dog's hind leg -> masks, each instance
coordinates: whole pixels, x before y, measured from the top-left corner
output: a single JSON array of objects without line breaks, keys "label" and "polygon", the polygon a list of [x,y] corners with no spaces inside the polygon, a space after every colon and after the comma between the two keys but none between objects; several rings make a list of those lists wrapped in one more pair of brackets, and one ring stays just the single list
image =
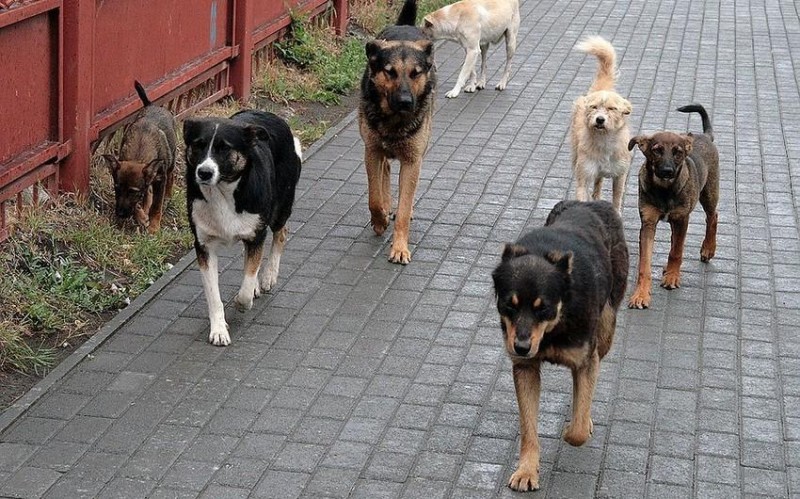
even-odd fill
[{"label": "dog's hind leg", "polygon": [[593,430],[593,424],[591,418],[591,405],[599,370],[599,354],[595,348],[583,365],[572,369],[573,381],[572,420],[565,430],[563,436],[565,441],[574,446],[583,445],[589,438]]},{"label": "dog's hind leg", "polygon": [[166,179],[155,180],[153,185],[152,200],[151,205],[149,208],[149,218],[150,222],[148,228],[148,232],[152,234],[157,233],[160,229],[161,221],[165,199],[166,185]]},{"label": "dog's hind leg", "polygon": [[505,89],[510,78],[511,66],[511,62],[516,50],[517,36],[518,26],[507,29],[505,34],[506,50],[506,62],[505,69],[500,81],[495,88],[501,91]]},{"label": "dog's hind leg", "polygon": [[281,257],[288,237],[288,226],[286,225],[277,230],[273,230],[273,237],[272,244],[266,270],[261,281],[261,290],[266,291],[271,290],[277,282],[279,271]]},{"label": "dog's hind leg", "polygon": [[539,489],[539,472],[540,450],[538,435],[538,418],[541,382],[540,371],[540,365],[538,362],[530,365],[513,365],[513,376],[520,418],[521,443],[518,467],[511,476],[508,485],[513,490],[522,491],[535,490]]},{"label": "dog's hind leg", "polygon": [[[454,98],[458,96],[470,77],[474,71],[478,56],[480,53],[480,49],[477,43],[475,45],[465,49],[466,54],[465,61],[459,74],[458,79],[454,87],[444,95],[447,98]],[[474,91],[474,87],[472,90],[464,90],[467,91]]]},{"label": "dog's hind leg", "polygon": [[235,300],[236,308],[240,311],[248,310],[252,308],[254,297],[259,297],[261,291],[258,280],[258,273],[261,265],[263,253],[263,240],[261,241],[244,241],[245,255],[244,276],[238,293]]},{"label": "dog's hind leg", "polygon": [[701,248],[701,262],[709,262],[715,256],[716,246],[716,238],[718,222],[718,213],[716,209],[718,199],[716,194],[709,194],[718,192],[718,186],[709,186],[708,183],[701,193],[700,198],[700,202],[706,214],[706,227],[705,236]]},{"label": "dog's hind leg", "polygon": [[485,88],[486,84],[486,80],[487,64],[486,64],[489,46],[489,43],[480,45],[481,55],[481,69],[480,76],[477,80],[476,87],[477,90],[481,90]]},{"label": "dog's hind leg", "polygon": [[593,200],[599,200],[601,196],[602,191],[603,177],[599,175],[595,178],[594,183],[592,197]]},{"label": "dog's hind leg", "polygon": [[685,240],[688,229],[689,215],[682,218],[670,220],[671,230],[671,246],[666,267],[663,272],[661,286],[670,290],[680,287],[680,271],[682,262]]},{"label": "dog's hind leg", "polygon": [[195,246],[198,264],[201,272],[202,282],[208,307],[210,325],[209,342],[217,346],[225,346],[230,344],[230,338],[226,321],[224,315],[224,307],[220,295],[218,281],[218,259],[214,250],[204,245],[200,245],[196,243]]}]

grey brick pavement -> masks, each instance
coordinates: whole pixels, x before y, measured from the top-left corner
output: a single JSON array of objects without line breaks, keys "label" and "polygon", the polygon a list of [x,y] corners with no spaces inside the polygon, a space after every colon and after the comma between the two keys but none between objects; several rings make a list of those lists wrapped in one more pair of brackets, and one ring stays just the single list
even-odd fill
[{"label": "grey brick pavement", "polygon": [[[595,434],[584,448],[573,449],[558,439],[568,413],[571,383],[566,369],[546,368],[540,419],[543,488],[536,497],[800,497],[800,288],[800,248],[797,192],[800,187],[800,123],[797,119],[800,16],[793,1],[641,2],[525,0],[519,46],[510,87],[503,94],[490,90],[448,101],[439,95],[432,147],[424,164],[411,232],[413,262],[404,268],[387,263],[388,238],[376,238],[369,227],[361,140],[352,121],[306,161],[278,287],[245,315],[226,309],[234,343],[226,349],[206,345],[207,319],[196,266],[185,271],[93,354],[74,368],[0,437],[0,495],[14,497],[511,497],[504,485],[518,456],[517,415],[509,364],[502,351],[489,278],[503,242],[515,239],[527,227],[541,224],[553,203],[572,196],[567,129],[572,100],[588,88],[596,62],[571,50],[581,36],[600,33],[612,40],[620,55],[619,90],[633,102],[632,130],[686,129],[690,119],[673,109],[695,100],[711,109],[722,160],[718,257],[708,266],[698,262],[703,216],[697,213],[690,227],[682,289],[668,292],[656,287],[650,311],[621,311],[616,342],[603,366],[594,406]],[[444,44],[437,52],[441,88],[450,88],[463,57],[456,46]],[[223,261],[222,292],[232,299],[241,278],[242,259],[234,251]],[[635,257],[638,228],[634,180],[628,183],[625,213],[627,237]],[[655,262],[666,262],[668,230],[658,232]],[[489,58],[495,83],[503,58],[499,51]]]}]

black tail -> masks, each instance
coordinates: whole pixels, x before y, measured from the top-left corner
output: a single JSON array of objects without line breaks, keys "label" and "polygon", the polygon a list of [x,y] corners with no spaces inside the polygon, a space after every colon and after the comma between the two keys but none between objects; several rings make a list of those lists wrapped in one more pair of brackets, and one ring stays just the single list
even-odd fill
[{"label": "black tail", "polygon": [[703,133],[709,136],[713,142],[713,130],[711,122],[709,117],[704,107],[699,104],[695,103],[677,108],[677,111],[687,113],[695,112],[700,114],[702,121],[703,129]]},{"label": "black tail", "polygon": [[404,25],[413,26],[416,24],[417,10],[417,5],[416,0],[406,0],[402,8],[396,23],[396,25]]},{"label": "black tail", "polygon": [[143,86],[139,82],[135,80],[134,83],[135,89],[139,97],[145,106],[152,104],[148,97]]}]

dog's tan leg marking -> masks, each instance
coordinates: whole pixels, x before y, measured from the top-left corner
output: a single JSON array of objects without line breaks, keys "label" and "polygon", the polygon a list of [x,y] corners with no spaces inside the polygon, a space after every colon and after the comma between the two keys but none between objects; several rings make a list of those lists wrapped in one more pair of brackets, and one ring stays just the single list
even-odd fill
[{"label": "dog's tan leg marking", "polygon": [[279,271],[281,257],[288,237],[288,224],[273,233],[273,239],[266,271],[263,275],[261,282],[261,289],[266,292],[272,289],[277,282]]},{"label": "dog's tan leg marking", "polygon": [[599,371],[599,356],[596,348],[586,360],[584,364],[572,369],[573,381],[572,420],[564,431],[563,438],[569,445],[578,446],[583,445],[589,438],[593,430],[593,423],[591,419],[591,405],[594,391]]},{"label": "dog's tan leg marking", "polygon": [[680,272],[682,261],[685,240],[688,228],[689,219],[688,215],[678,219],[670,219],[671,231],[671,248],[669,253],[668,262],[664,270],[661,285],[663,288],[671,290],[680,287]]},{"label": "dog's tan leg marking", "polygon": [[420,172],[422,155],[424,151],[424,146],[423,151],[408,158],[403,158],[400,169],[398,206],[392,244],[388,261],[405,265],[409,263],[411,256],[408,247],[408,241],[413,203]]},{"label": "dog's tan leg marking", "polygon": [[388,159],[384,157],[382,168],[383,173],[382,180],[382,211],[387,214],[387,218],[392,214],[392,202],[391,179],[391,166]]},{"label": "dog's tan leg marking", "polygon": [[700,202],[706,214],[706,228],[704,240],[701,247],[701,261],[706,262],[710,261],[715,256],[716,248],[716,239],[718,220],[718,213],[716,210],[718,199],[718,179],[716,175],[710,175],[705,188],[701,191]]},{"label": "dog's tan leg marking", "polygon": [[226,321],[224,315],[224,307],[220,295],[218,283],[218,261],[216,253],[206,245],[204,250],[196,250],[198,263],[200,268],[203,286],[208,307],[210,325],[209,342],[217,346],[225,346],[230,344],[230,338]]},{"label": "dog's tan leg marking", "polygon": [[504,90],[507,86],[508,81],[510,77],[511,67],[511,61],[515,53],[517,40],[516,42],[518,26],[512,26],[505,32],[506,52],[506,62],[505,69],[500,81],[495,88],[500,91]]},{"label": "dog's tan leg marking", "polygon": [[656,227],[659,217],[659,212],[655,209],[649,206],[640,207],[641,227],[639,237],[639,260],[638,267],[637,286],[629,300],[628,308],[635,308],[639,309],[648,308],[651,300],[651,290],[652,280],[651,271],[653,246],[655,235]]},{"label": "dog's tan leg marking", "polygon": [[603,308],[598,325],[598,337],[597,349],[600,361],[602,360],[611,348],[615,334],[616,318],[616,311],[608,302]]},{"label": "dog's tan leg marking", "polygon": [[245,243],[245,259],[244,274],[240,289],[235,299],[236,308],[241,312],[252,309],[253,299],[260,296],[260,287],[258,281],[258,274],[261,264],[263,253],[263,242],[260,244],[251,244]]},{"label": "dog's tan leg marking", "polygon": [[157,233],[160,229],[162,215],[166,189],[166,179],[161,180],[157,180],[153,183],[152,190],[153,192],[151,205],[149,209],[149,214],[150,224],[147,231],[152,234]]},{"label": "dog's tan leg marking", "polygon": [[602,192],[603,178],[602,176],[598,175],[594,182],[592,197],[593,200],[599,200]]},{"label": "dog's tan leg marking", "polygon": [[539,489],[539,471],[540,449],[538,435],[538,418],[541,382],[540,375],[540,364],[536,362],[531,364],[513,366],[513,375],[519,411],[520,423],[521,443],[519,461],[516,471],[511,475],[508,485],[513,490],[522,491],[535,490]]},{"label": "dog's tan leg marking", "polygon": [[376,234],[381,237],[388,225],[388,212],[386,209],[385,193],[383,192],[388,181],[389,172],[386,170],[388,166],[388,162],[383,154],[374,147],[367,146],[365,152],[365,162],[368,180],[368,187],[369,207],[371,214],[371,223]]},{"label": "dog's tan leg marking", "polygon": [[[465,61],[459,74],[458,80],[453,88],[445,94],[445,98],[453,98],[457,97],[466,84],[476,65],[477,59],[480,54],[480,48],[478,43],[469,44],[469,48],[465,48]],[[463,89],[467,92],[470,92],[474,91],[474,86],[470,89]]]},{"label": "dog's tan leg marking", "polygon": [[620,215],[622,214],[623,204],[623,200],[627,179],[627,172],[613,178],[612,185],[612,202],[617,211]]}]

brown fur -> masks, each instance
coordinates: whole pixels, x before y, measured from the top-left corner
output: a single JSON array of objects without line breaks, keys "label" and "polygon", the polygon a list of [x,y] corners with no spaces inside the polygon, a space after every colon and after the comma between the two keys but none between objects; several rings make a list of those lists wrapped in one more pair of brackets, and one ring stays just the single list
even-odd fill
[{"label": "brown fur", "polygon": [[104,155],[115,185],[115,214],[121,219],[131,216],[151,233],[159,232],[164,204],[172,196],[176,151],[175,119],[167,109],[149,104],[143,89],[137,84],[137,89],[145,105],[132,123],[125,128],[118,156]]},{"label": "brown fur", "polygon": [[[612,45],[601,37],[590,37],[577,46],[578,50],[594,55],[598,58],[598,69],[594,80],[587,94],[576,99],[574,103],[570,132],[572,148],[572,162],[576,183],[576,198],[581,201],[599,200],[602,189],[603,178],[608,177],[613,179],[613,205],[621,214],[624,191],[631,158],[631,154],[627,148],[630,135],[626,118],[632,111],[632,106],[628,101],[614,91],[616,76],[616,53]],[[604,120],[599,125],[597,120]]]},{"label": "brown fur", "polygon": [[365,145],[365,164],[367,172],[371,223],[376,235],[382,235],[388,226],[392,205],[389,161],[394,158],[400,161],[399,192],[395,227],[389,261],[406,265],[410,260],[408,241],[414,198],[419,178],[421,164],[430,139],[436,77],[433,62],[433,44],[418,29],[410,26],[393,26],[381,33],[377,39],[367,44],[368,63],[362,81],[362,96],[359,108],[359,129]]},{"label": "brown fur", "polygon": [[[706,262],[713,258],[716,250],[716,235],[718,215],[716,209],[719,196],[719,156],[710,133],[682,135],[670,132],[659,132],[651,136],[637,136],[630,140],[630,148],[638,144],[646,159],[639,172],[639,209],[641,224],[639,239],[639,261],[637,285],[629,301],[629,308],[648,308],[651,300],[651,265],[656,226],[660,220],[668,220],[671,227],[671,247],[661,284],[666,289],[680,288],[680,274],[685,240],[691,213],[699,200],[706,214],[706,233],[701,249],[701,261]],[[680,156],[676,156],[676,176],[672,178],[663,178],[656,174],[667,160],[666,152],[681,151]]]}]

